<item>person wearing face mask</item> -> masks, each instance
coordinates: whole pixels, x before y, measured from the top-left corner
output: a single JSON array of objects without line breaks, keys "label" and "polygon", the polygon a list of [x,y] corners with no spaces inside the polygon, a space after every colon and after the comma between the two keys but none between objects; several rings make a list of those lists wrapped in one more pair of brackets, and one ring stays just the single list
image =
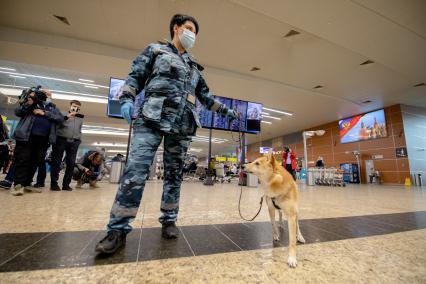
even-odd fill
[{"label": "person wearing face mask", "polygon": [[238,115],[234,110],[228,109],[225,105],[214,99],[202,75],[203,67],[190,55],[189,50],[194,46],[199,29],[198,23],[193,16],[177,14],[172,17],[169,27],[171,40],[164,44],[150,44],[145,49],[134,61],[120,97],[121,111],[124,118],[130,123],[133,112],[135,96],[145,89],[145,98],[138,116],[133,124],[133,135],[128,158],[117,194],[110,213],[110,220],[107,226],[107,234],[97,245],[95,251],[102,253],[113,253],[125,244],[126,235],[133,229],[129,224],[135,217],[139,207],[147,177],[158,147],[164,138],[164,180],[159,221],[162,225],[162,237],[167,239],[176,238],[179,234],[175,223],[178,215],[184,158],[196,129],[201,126],[199,120],[195,105],[196,99],[207,108],[231,119],[236,119]]},{"label": "person wearing face mask", "polygon": [[15,110],[15,115],[21,118],[14,133],[14,138],[16,141],[16,146],[14,152],[15,160],[14,179],[14,187],[10,193],[15,196],[23,195],[24,191],[31,192],[41,192],[40,188],[31,187],[32,180],[37,168],[44,159],[49,143],[54,144],[56,140],[57,127],[63,122],[63,116],[52,102],[50,91],[41,89],[40,85],[36,88],[32,88],[24,91],[20,98],[19,105]]},{"label": "person wearing face mask", "polygon": [[69,191],[73,190],[70,185],[73,174],[78,149],[81,141],[83,121],[84,115],[80,114],[81,102],[77,100],[72,100],[70,103],[70,108],[68,112],[63,114],[64,119],[63,123],[59,126],[57,133],[57,138],[56,143],[52,145],[52,154],[51,177],[51,185],[50,190],[55,191],[60,191],[61,189],[58,184],[58,182],[60,167],[64,153],[65,153],[65,160],[66,168],[62,183],[62,190]]}]

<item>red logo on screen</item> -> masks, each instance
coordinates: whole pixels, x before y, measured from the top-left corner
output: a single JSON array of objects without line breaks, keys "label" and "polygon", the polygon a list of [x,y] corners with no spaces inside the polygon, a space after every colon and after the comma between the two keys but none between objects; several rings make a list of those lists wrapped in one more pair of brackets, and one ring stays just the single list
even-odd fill
[{"label": "red logo on screen", "polygon": [[341,123],[340,136],[340,138],[344,137],[360,120],[362,116],[360,115],[358,116],[356,116]]}]

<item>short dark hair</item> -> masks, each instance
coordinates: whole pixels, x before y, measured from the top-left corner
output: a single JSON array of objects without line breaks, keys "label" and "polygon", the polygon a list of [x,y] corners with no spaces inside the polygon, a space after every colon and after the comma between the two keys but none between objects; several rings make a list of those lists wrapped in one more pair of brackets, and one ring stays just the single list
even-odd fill
[{"label": "short dark hair", "polygon": [[188,15],[180,14],[175,14],[172,18],[170,22],[170,26],[169,27],[171,39],[173,39],[174,35],[174,30],[173,32],[174,25],[177,25],[178,27],[182,26],[185,22],[189,21],[193,23],[194,24],[196,29],[195,34],[198,34],[199,30],[199,26],[198,23],[194,17]]},{"label": "short dark hair", "polygon": [[72,100],[71,102],[70,100],[70,105],[74,104],[73,103],[77,105],[81,106],[81,102],[77,100]]}]

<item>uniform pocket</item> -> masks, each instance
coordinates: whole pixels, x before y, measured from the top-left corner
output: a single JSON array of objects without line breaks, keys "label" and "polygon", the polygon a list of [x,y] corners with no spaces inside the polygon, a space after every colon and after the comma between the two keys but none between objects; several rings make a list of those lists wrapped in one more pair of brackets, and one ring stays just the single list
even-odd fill
[{"label": "uniform pocket", "polygon": [[165,96],[151,96],[147,98],[146,99],[143,105],[142,111],[143,119],[156,122],[160,122],[162,114],[163,105],[166,98]]},{"label": "uniform pocket", "polygon": [[182,117],[182,123],[181,134],[189,136],[195,134],[196,128],[196,124],[192,111],[188,108],[186,106]]},{"label": "uniform pocket", "polygon": [[170,73],[171,70],[172,60],[171,56],[166,54],[163,54],[159,56],[158,61],[158,69],[159,73],[166,74]]}]

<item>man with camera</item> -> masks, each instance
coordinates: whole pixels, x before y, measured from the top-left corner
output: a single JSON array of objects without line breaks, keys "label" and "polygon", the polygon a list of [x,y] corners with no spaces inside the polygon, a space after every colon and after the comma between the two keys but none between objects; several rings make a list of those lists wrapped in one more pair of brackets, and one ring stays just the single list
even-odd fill
[{"label": "man with camera", "polygon": [[61,189],[58,184],[58,182],[60,167],[64,153],[66,154],[65,158],[66,168],[64,177],[62,183],[62,190],[70,191],[74,190],[70,186],[76,159],[78,149],[81,142],[82,128],[84,115],[80,114],[81,102],[76,100],[70,101],[70,108],[68,113],[64,114],[64,121],[59,127],[57,133],[57,138],[56,142],[52,147],[52,157],[51,180],[51,185],[50,190],[55,191],[60,191]]},{"label": "man with camera", "polygon": [[31,187],[31,182],[37,168],[45,156],[49,143],[54,144],[56,140],[56,133],[58,126],[62,123],[64,119],[61,113],[51,101],[51,93],[47,90],[43,90],[40,86],[25,90],[20,97],[19,105],[15,110],[15,114],[21,118],[14,133],[14,137],[16,141],[15,155],[14,187],[10,193],[15,196],[19,196],[24,194],[24,190],[30,192],[42,192],[39,188]]}]

